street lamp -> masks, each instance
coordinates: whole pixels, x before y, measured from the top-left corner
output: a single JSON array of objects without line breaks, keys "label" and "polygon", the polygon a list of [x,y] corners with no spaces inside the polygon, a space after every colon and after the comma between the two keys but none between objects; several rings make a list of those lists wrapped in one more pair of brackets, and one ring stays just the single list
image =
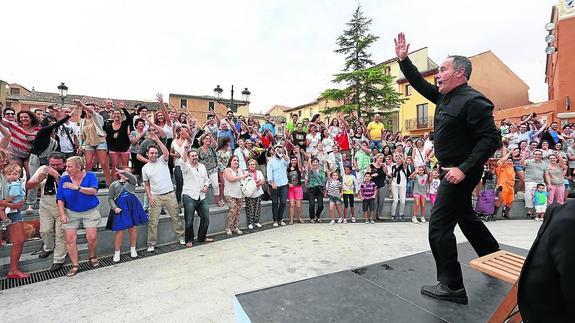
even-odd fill
[{"label": "street lamp", "polygon": [[[223,89],[219,86],[221,85],[217,85],[214,89],[214,97],[216,98],[217,102],[222,104],[232,111],[237,111],[237,108],[234,102],[234,87],[232,84],[231,89],[231,97],[229,101],[222,101],[222,97]],[[241,92],[243,101],[249,102],[249,98],[251,94],[251,92],[247,89],[249,88],[243,88],[245,89]]]},{"label": "street lamp", "polygon": [[67,95],[68,88],[65,84],[64,82],[60,82],[62,83],[56,88],[58,88],[61,101],[62,108],[64,105],[64,100]]}]

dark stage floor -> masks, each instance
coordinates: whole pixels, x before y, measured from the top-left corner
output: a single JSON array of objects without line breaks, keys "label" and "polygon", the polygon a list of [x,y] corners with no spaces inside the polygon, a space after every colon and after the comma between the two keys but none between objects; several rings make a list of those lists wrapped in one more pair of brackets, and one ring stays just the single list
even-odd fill
[{"label": "dark stage floor", "polygon": [[[240,317],[247,315],[252,322],[486,322],[511,287],[508,283],[502,282],[474,270],[468,266],[470,260],[478,257],[468,243],[458,245],[459,257],[461,263],[469,301],[469,305],[461,305],[449,302],[435,300],[420,294],[420,287],[425,284],[432,284],[436,282],[434,261],[430,251],[388,261],[352,270],[339,272],[314,278],[237,295],[240,306],[236,306],[238,321],[245,322]],[[501,245],[502,249],[523,255],[527,255],[527,250]]]}]

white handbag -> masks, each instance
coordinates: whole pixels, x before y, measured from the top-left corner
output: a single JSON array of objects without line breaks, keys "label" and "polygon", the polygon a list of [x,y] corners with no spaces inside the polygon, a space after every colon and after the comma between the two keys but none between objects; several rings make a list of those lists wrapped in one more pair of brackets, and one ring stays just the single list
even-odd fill
[{"label": "white handbag", "polygon": [[249,176],[245,178],[240,180],[240,184],[242,193],[244,197],[250,197],[257,191],[257,187],[256,182],[253,178],[252,176]]}]

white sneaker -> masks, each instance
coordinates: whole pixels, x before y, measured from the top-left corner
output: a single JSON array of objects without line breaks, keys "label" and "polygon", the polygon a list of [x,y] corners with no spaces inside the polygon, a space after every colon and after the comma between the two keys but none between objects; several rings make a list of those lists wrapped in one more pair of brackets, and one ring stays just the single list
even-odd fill
[{"label": "white sneaker", "polygon": [[337,222],[341,224],[343,222],[343,218],[339,218]]},{"label": "white sneaker", "polygon": [[131,247],[130,250],[130,257],[135,258],[139,257],[138,256],[137,251],[135,247]]},{"label": "white sneaker", "polygon": [[370,222],[371,221],[367,220],[366,219],[365,224],[370,224]]},{"label": "white sneaker", "polygon": [[375,224],[375,221],[373,220],[370,221],[371,224]]},{"label": "white sneaker", "polygon": [[335,224],[335,221],[333,220],[331,220],[329,224],[330,226]]},{"label": "white sneaker", "polygon": [[154,252],[155,250],[155,246],[151,245],[149,247],[148,245],[147,252]]},{"label": "white sneaker", "polygon": [[412,222],[416,224],[419,224],[419,222],[415,216],[412,217]]},{"label": "white sneaker", "polygon": [[260,223],[256,223],[255,226],[259,228],[263,227],[262,226]]},{"label": "white sneaker", "polygon": [[352,217],[351,220],[352,223],[356,223],[356,218],[354,217]]},{"label": "white sneaker", "polygon": [[248,227],[248,229],[252,230],[254,228],[252,224],[249,224]]},{"label": "white sneaker", "polygon": [[276,222],[274,222],[273,225],[273,227],[277,227],[280,225]]},{"label": "white sneaker", "polygon": [[179,244],[181,245],[185,245],[186,243],[184,238],[179,238]]},{"label": "white sneaker", "polygon": [[426,223],[427,222],[425,218],[426,217],[421,217],[421,220],[419,220],[423,223]]},{"label": "white sneaker", "polygon": [[345,224],[347,224],[347,222],[348,224],[347,219],[343,219],[342,223]]},{"label": "white sneaker", "polygon": [[113,260],[113,262],[119,262],[120,260],[120,251],[114,251]]},{"label": "white sneaker", "polygon": [[282,226],[286,226],[286,223],[283,221],[281,221],[280,224]]},{"label": "white sneaker", "polygon": [[244,233],[240,230],[238,229],[237,228],[234,232],[239,235],[242,235]]}]

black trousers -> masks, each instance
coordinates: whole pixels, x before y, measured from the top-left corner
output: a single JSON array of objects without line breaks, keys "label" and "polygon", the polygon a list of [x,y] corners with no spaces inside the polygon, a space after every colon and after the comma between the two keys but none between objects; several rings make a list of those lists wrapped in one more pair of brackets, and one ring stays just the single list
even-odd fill
[{"label": "black trousers", "polygon": [[429,224],[429,241],[436,264],[437,276],[438,281],[452,288],[458,289],[463,287],[463,279],[457,251],[456,239],[454,233],[455,224],[458,224],[463,233],[479,256],[483,256],[499,250],[498,243],[482,221],[476,216],[472,206],[471,194],[481,178],[483,171],[483,167],[478,167],[470,170],[463,181],[458,184],[449,183],[446,179],[442,179],[438,189],[436,201],[433,207]]},{"label": "black trousers", "polygon": [[[308,189],[309,215],[310,219],[314,219],[315,218],[319,219],[324,208],[323,201],[324,194],[320,186],[318,186],[309,188]],[[316,199],[318,204],[316,211],[315,207]]]},{"label": "black trousers", "polygon": [[274,222],[278,222],[282,221],[284,212],[286,207],[286,203],[288,190],[288,184],[281,186],[279,186],[275,189],[271,189],[272,210],[273,220]]}]

